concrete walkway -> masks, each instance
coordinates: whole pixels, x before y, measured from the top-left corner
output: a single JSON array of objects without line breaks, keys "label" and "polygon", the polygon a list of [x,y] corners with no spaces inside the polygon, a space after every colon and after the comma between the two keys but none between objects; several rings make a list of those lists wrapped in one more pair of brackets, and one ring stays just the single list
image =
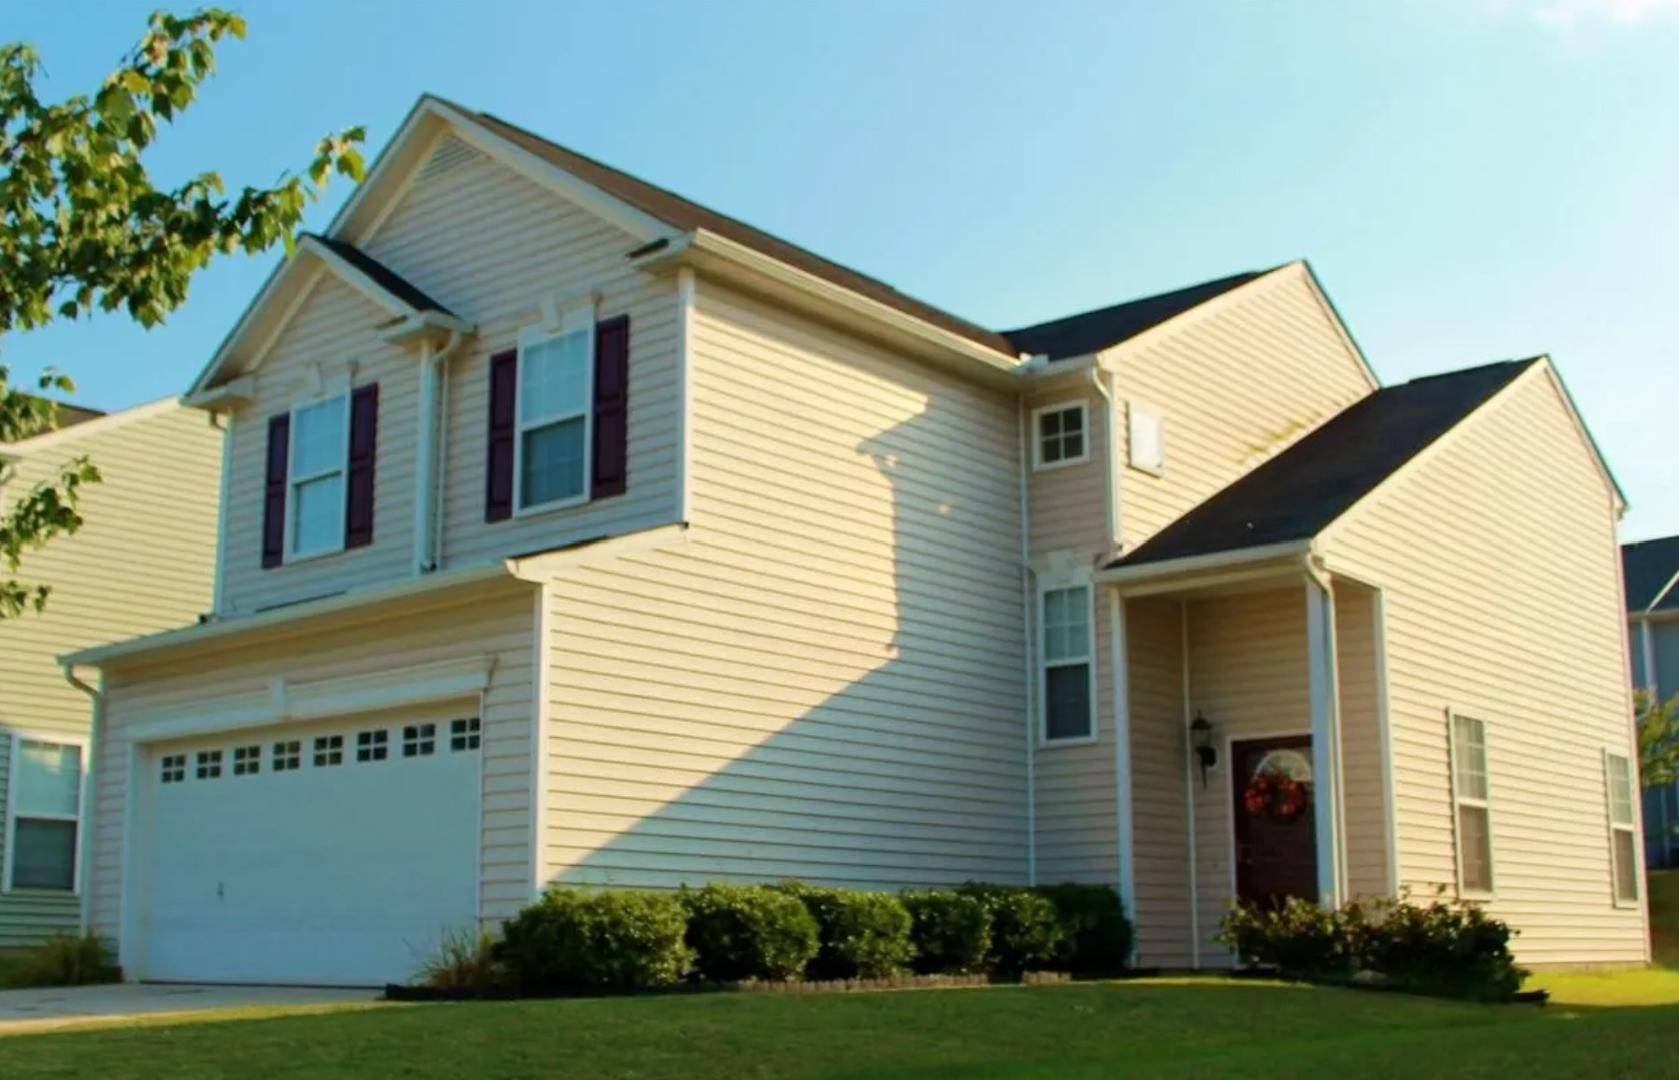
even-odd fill
[{"label": "concrete walkway", "polygon": [[80,987],[0,991],[0,1036],[91,1024],[109,1025],[134,1020],[223,1011],[260,1010],[265,1012],[312,1011],[327,1007],[375,1002],[380,994],[372,989],[328,989],[281,987],[252,987],[129,983]]}]

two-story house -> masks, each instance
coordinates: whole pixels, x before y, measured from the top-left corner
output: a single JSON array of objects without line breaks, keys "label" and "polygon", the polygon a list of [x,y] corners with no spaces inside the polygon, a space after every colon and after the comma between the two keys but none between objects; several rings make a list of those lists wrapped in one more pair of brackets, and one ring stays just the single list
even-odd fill
[{"label": "two-story house", "polygon": [[168,399],[110,414],[60,404],[55,429],[0,446],[0,511],[22,494],[55,477],[64,465],[85,455],[100,471],[102,481],[81,488],[83,527],[25,555],[19,577],[26,585],[49,584],[51,591],[45,611],[0,620],[0,938],[0,950],[35,944],[53,933],[76,933],[82,921],[79,854],[91,847],[86,841],[90,807],[83,782],[89,760],[92,686],[68,682],[56,659],[61,653],[191,624],[212,602],[223,431],[203,412]]},{"label": "two-story house", "polygon": [[131,978],[367,983],[405,977],[445,927],[495,923],[551,885],[656,887],[791,877],[885,890],[983,880],[1113,882],[1136,917],[1141,963],[1185,968],[1229,964],[1213,934],[1232,899],[1297,895],[1323,902],[1410,887],[1476,898],[1521,927],[1525,962],[1639,963],[1647,958],[1614,529],[1622,501],[1548,359],[1510,362],[1383,389],[1303,262],[1007,332],[977,326],[810,252],[481,113],[424,97],[344,209],[268,281],[191,390],[190,401],[228,419],[229,462],[215,610],[203,625],[69,656],[70,670],[101,674],[103,718],[87,879],[93,926],[116,937]]},{"label": "two-story house", "polygon": [[[1622,556],[1633,685],[1664,701],[1679,697],[1679,535],[1623,545]],[[1679,785],[1668,785],[1644,790],[1645,849],[1648,866],[1665,868],[1679,865]]]}]

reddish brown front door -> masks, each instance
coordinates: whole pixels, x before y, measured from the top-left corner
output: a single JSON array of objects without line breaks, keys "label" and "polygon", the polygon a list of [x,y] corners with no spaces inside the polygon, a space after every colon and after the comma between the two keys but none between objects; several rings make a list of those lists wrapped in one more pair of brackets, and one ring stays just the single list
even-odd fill
[{"label": "reddish brown front door", "polygon": [[1279,905],[1290,896],[1316,902],[1317,886],[1311,739],[1306,736],[1235,741],[1231,746],[1237,897],[1269,907]]}]

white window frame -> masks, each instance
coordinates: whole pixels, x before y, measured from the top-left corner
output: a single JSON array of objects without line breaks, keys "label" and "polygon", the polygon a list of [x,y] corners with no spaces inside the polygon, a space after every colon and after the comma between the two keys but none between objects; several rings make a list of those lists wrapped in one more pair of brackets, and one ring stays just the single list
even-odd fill
[{"label": "white window frame", "polygon": [[[1487,900],[1495,897],[1497,888],[1496,849],[1493,827],[1494,818],[1491,807],[1493,790],[1489,727],[1487,721],[1447,709],[1448,767],[1450,781],[1452,826],[1454,839],[1454,860],[1458,895],[1460,899]],[[1485,890],[1466,887],[1464,877],[1463,842],[1459,806],[1481,808],[1486,820],[1488,873],[1491,887]],[[1457,728],[1459,719],[1479,724],[1484,758],[1482,771],[1486,779],[1486,795],[1485,799],[1464,795],[1459,791],[1457,766],[1461,753],[1458,743]]]},{"label": "white window frame", "polygon": [[[1618,908],[1638,908],[1642,902],[1644,888],[1640,863],[1641,853],[1637,824],[1637,801],[1641,795],[1637,768],[1629,754],[1604,748],[1603,759],[1605,786],[1605,809],[1609,847],[1610,886],[1613,905]],[[1624,832],[1632,838],[1634,896],[1626,898],[1619,895],[1616,862],[1616,836],[1617,832]],[[1612,759],[1618,759],[1626,763],[1629,787],[1629,816],[1626,822],[1615,821],[1614,805]]]},{"label": "white window frame", "polygon": [[[1163,414],[1158,410],[1137,402],[1127,402],[1127,462],[1129,467],[1153,476],[1164,476],[1166,467],[1166,437]],[[1158,436],[1157,441],[1158,461],[1150,461],[1139,456],[1140,449],[1135,434],[1138,416],[1151,418]]]},{"label": "white window frame", "polygon": [[[1082,399],[1057,402],[1034,409],[1031,415],[1032,454],[1034,471],[1048,471],[1088,463],[1091,459],[1091,437],[1089,401]],[[1043,460],[1043,437],[1041,428],[1042,418],[1046,415],[1075,409],[1080,413],[1083,436],[1080,456],[1049,462]]]},{"label": "white window frame", "polygon": [[[518,343],[515,376],[515,394],[513,484],[513,516],[517,518],[567,509],[588,503],[592,498],[595,359],[596,353],[596,307],[594,293],[549,305],[554,313],[544,324],[521,331]],[[523,450],[525,433],[580,417],[584,420],[582,488],[578,495],[526,506],[523,495]],[[577,333],[585,335],[585,382],[581,409],[549,415],[528,421],[523,418],[524,377],[527,349]]]},{"label": "white window frame", "polygon": [[[1094,582],[1088,574],[1076,577],[1041,579],[1037,590],[1034,618],[1036,624],[1037,680],[1037,718],[1038,746],[1048,748],[1087,745],[1097,742],[1099,737],[1097,689],[1095,594]],[[1073,666],[1081,663],[1087,665],[1089,704],[1089,729],[1086,735],[1051,738],[1048,729],[1048,692],[1049,670],[1053,667]],[[1088,635],[1086,655],[1082,658],[1065,658],[1052,662],[1047,658],[1045,604],[1048,593],[1079,589],[1086,590]]]},{"label": "white window frame", "polygon": [[[294,404],[290,410],[288,432],[284,564],[305,562],[341,553],[345,550],[345,525],[348,509],[348,470],[350,449],[351,403],[350,389],[347,384]],[[298,475],[293,467],[293,458],[297,445],[297,413],[327,403],[339,398],[344,400],[343,416],[342,455],[336,469],[323,469],[307,475]],[[314,550],[301,552],[295,549],[294,522],[299,505],[297,490],[302,484],[336,475],[343,477],[342,491],[344,504],[340,513],[340,526],[331,545]]]},{"label": "white window frame", "polygon": [[[80,896],[82,881],[82,857],[85,840],[84,819],[87,799],[88,755],[89,744],[86,739],[54,734],[38,734],[12,732],[6,779],[5,845],[3,855],[3,893],[11,893],[20,891],[31,894]],[[13,882],[16,825],[18,819],[16,797],[18,786],[16,779],[22,744],[26,742],[37,742],[51,745],[77,748],[80,767],[77,792],[77,812],[74,816],[58,815],[29,815],[30,819],[65,821],[73,821],[76,826],[72,887],[67,893],[60,890],[34,889],[16,889]]]}]

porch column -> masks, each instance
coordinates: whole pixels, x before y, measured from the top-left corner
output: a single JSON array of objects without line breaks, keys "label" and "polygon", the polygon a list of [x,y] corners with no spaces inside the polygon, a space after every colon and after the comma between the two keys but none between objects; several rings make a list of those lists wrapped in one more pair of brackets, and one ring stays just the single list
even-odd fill
[{"label": "porch column", "polygon": [[1333,593],[1327,582],[1308,569],[1305,585],[1314,787],[1314,822],[1319,903],[1326,908],[1339,906],[1345,899],[1346,879],[1341,760],[1341,734]]}]

